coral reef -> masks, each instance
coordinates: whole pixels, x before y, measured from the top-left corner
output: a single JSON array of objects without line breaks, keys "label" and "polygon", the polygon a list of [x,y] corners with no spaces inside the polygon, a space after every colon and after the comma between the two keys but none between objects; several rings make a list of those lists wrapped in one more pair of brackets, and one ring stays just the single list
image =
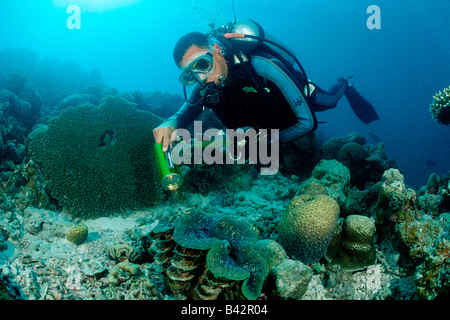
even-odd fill
[{"label": "coral reef", "polygon": [[333,199],[326,195],[320,195],[312,196],[305,194],[293,198],[280,221],[278,229],[280,243],[286,251],[290,257],[301,261],[306,264],[311,264],[318,261],[324,254],[333,236],[338,225],[339,209],[338,203]]},{"label": "coral reef", "polygon": [[433,101],[430,105],[430,112],[434,120],[438,123],[446,125],[450,125],[450,87],[443,89],[443,92],[436,93],[433,97]]},{"label": "coral reef", "polygon": [[360,188],[365,186],[360,183],[361,178],[365,173],[368,166],[367,160],[366,160],[369,156],[369,152],[361,145],[355,142],[350,142],[343,145],[339,150],[337,154],[337,160],[343,164],[349,169],[351,177],[351,181],[353,185],[360,187]]},{"label": "coral reef", "polygon": [[343,164],[349,169],[351,176],[351,185],[360,189],[364,189],[379,181],[383,173],[390,168],[396,168],[396,162],[392,159],[388,159],[384,147],[384,143],[378,143],[374,146],[366,144],[366,138],[360,134],[354,132],[344,137],[336,137],[329,140],[320,147],[320,159],[331,160],[337,160]]},{"label": "coral reef", "polygon": [[31,159],[28,162],[13,166],[10,162],[10,166],[7,171],[2,172],[1,179],[0,189],[2,192],[3,196],[0,200],[0,209],[7,210],[11,210],[16,209],[22,212],[29,207],[40,208],[54,210],[55,206],[49,196],[46,189],[47,183],[43,177],[39,168]]},{"label": "coral reef", "polygon": [[88,236],[88,228],[84,223],[80,223],[80,224],[72,228],[67,234],[65,238],[69,241],[77,245],[79,245],[86,241],[86,240]]},{"label": "coral reef", "polygon": [[110,96],[98,107],[89,104],[63,110],[59,116],[51,121],[47,127],[41,127],[30,133],[29,151],[32,159],[42,165],[42,169],[49,182],[50,193],[68,211],[78,216],[86,218],[112,214],[114,212],[158,203],[162,197],[162,192],[159,186],[157,168],[150,152],[153,139],[152,129],[160,123],[161,119],[150,113],[135,109],[134,105],[119,97]]},{"label": "coral reef", "polygon": [[330,265],[339,265],[343,271],[351,271],[360,270],[374,264],[376,260],[375,239],[375,233],[376,229],[374,221],[368,217],[360,215],[348,215],[342,225],[339,227],[330,244],[325,255]]},{"label": "coral reef", "polygon": [[425,260],[416,270],[415,280],[417,287],[417,293],[419,297],[429,300],[434,299],[439,296],[442,299],[448,299],[450,296],[450,241],[444,238],[443,241],[437,245],[434,254],[429,256]]},{"label": "coral reef", "polygon": [[131,102],[136,103],[138,109],[149,111],[163,118],[168,118],[178,111],[179,107],[185,102],[183,97],[180,95],[175,95],[164,92],[157,91],[153,92],[141,92],[137,90],[131,92],[126,92],[121,94],[122,96]]},{"label": "coral reef", "polygon": [[6,249],[7,248],[7,244],[6,242],[8,238],[8,234],[6,230],[2,228],[0,228],[0,251],[2,251]]},{"label": "coral reef", "polygon": [[[448,297],[448,238],[450,227],[448,213],[437,210],[431,214],[432,203],[419,200],[426,195],[440,196],[448,187],[447,177],[434,177],[430,186],[438,186],[437,194],[427,193],[426,185],[418,198],[405,185],[401,174],[393,169],[388,171],[383,179],[366,190],[350,189],[341,206],[346,214],[342,222],[342,231],[336,230],[325,255],[310,266],[285,254],[279,227],[288,203],[298,194],[289,211],[302,207],[308,198],[327,197],[329,189],[318,180],[310,179],[303,181],[294,176],[288,178],[281,175],[253,178],[247,189],[230,192],[225,204],[222,192],[212,191],[206,195],[184,192],[182,198],[172,198],[144,211],[135,211],[124,216],[95,218],[83,221],[89,228],[90,240],[76,247],[64,239],[66,232],[81,219],[70,220],[70,216],[41,208],[27,207],[22,211],[10,200],[2,205],[0,212],[0,229],[4,230],[4,248],[0,253],[0,267],[5,278],[12,283],[24,299],[68,300],[77,299],[95,300],[116,299],[256,299],[437,299]],[[348,269],[328,259],[334,244],[341,262],[352,264]],[[374,241],[376,245],[376,262],[360,264],[356,257],[373,257]],[[22,170],[7,176],[21,178],[15,184],[28,181],[22,175],[25,169],[22,165]],[[375,231],[378,236],[372,239],[373,221],[376,217],[380,218]],[[37,167],[29,165],[30,178],[35,176]],[[5,190],[16,192],[21,188],[7,186]],[[187,246],[203,246],[204,249],[194,249]]]},{"label": "coral reef", "polygon": [[21,101],[21,108],[13,111],[18,118],[21,118],[26,127],[31,128],[36,121],[40,114],[43,102],[43,101],[38,89],[34,83],[28,80],[26,74],[21,70],[16,70],[11,72],[8,79],[5,88],[15,94]]},{"label": "coral reef", "polygon": [[[74,62],[47,58],[43,60],[27,50],[0,50],[0,284],[0,299],[54,300],[251,299],[365,299],[443,299],[449,298],[450,234],[450,174],[432,173],[421,190],[410,189],[394,160],[388,159],[383,145],[373,133],[368,133],[375,145],[368,144],[364,135],[355,132],[328,140],[312,133],[281,147],[280,173],[273,176],[260,176],[255,165],[195,165],[181,167],[186,183],[175,193],[168,193],[164,201],[150,149],[153,142],[152,128],[178,110],[184,100],[180,95],[158,92],[121,92],[104,84],[99,69],[85,72]],[[434,96],[429,111],[438,123],[449,125],[449,87]],[[212,111],[206,109],[201,118],[205,128],[224,128]]]},{"label": "coral reef", "polygon": [[319,147],[316,138],[315,132],[312,132],[281,146],[280,153],[280,172],[284,175],[289,176],[294,174],[302,179],[309,177],[313,169],[319,160]]},{"label": "coral reef", "polygon": [[450,175],[441,177],[436,173],[430,174],[430,176],[425,186],[419,190],[418,203],[419,207],[433,215],[437,215],[444,212],[450,211]]},{"label": "coral reef", "polygon": [[[0,87],[0,160],[7,162],[8,161],[18,164],[22,162],[22,160],[26,153],[24,144],[27,136],[30,131],[35,119],[27,119],[29,110],[27,110],[28,102],[21,100],[12,92],[8,90],[2,90]],[[0,168],[4,167],[3,162]]]}]

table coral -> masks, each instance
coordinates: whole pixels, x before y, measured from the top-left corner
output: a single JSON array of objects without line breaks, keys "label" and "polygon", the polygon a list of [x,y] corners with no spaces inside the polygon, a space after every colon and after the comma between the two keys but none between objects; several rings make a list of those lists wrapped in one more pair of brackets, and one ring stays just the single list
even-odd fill
[{"label": "table coral", "polygon": [[299,260],[306,264],[311,264],[318,261],[324,254],[333,236],[338,225],[338,219],[340,211],[338,203],[333,199],[326,195],[319,195],[313,196],[305,194],[293,198],[291,202],[280,221],[279,228],[279,241],[286,251],[292,258]]},{"label": "table coral", "polygon": [[84,218],[90,218],[109,215],[115,212],[156,204],[162,197],[162,191],[159,182],[158,170],[151,151],[154,141],[152,129],[161,123],[160,118],[151,113],[136,109],[133,104],[118,96],[108,96],[100,106],[81,105],[63,110],[58,117],[52,119],[47,127],[42,127],[32,132],[29,137],[29,150],[31,158],[40,164],[46,178],[49,182],[49,188],[53,197],[57,199],[60,205],[75,215]]}]

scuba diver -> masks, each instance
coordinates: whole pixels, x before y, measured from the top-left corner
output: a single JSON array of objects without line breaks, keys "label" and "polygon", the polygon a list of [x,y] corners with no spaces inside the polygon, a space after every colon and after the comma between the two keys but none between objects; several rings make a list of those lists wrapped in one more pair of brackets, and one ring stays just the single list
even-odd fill
[{"label": "scuba diver", "polygon": [[[374,109],[351,85],[347,79],[339,78],[329,91],[323,90],[314,83],[309,81],[300,63],[289,51],[264,37],[264,31],[259,24],[251,20],[242,20],[216,30],[210,34],[191,32],[180,38],[174,48],[173,57],[177,66],[182,70],[179,79],[183,84],[186,101],[179,111],[153,130],[156,143],[162,144],[164,152],[176,140],[176,128],[185,128],[199,116],[205,108],[211,109],[226,128],[234,129],[240,128],[271,129],[279,129],[279,135],[269,139],[278,139],[283,145],[315,130],[318,124],[315,113],[336,107],[339,100],[345,95],[358,118],[367,124],[379,118]],[[194,86],[188,99],[186,92],[186,86]],[[216,38],[218,42],[212,43],[211,38]]]}]

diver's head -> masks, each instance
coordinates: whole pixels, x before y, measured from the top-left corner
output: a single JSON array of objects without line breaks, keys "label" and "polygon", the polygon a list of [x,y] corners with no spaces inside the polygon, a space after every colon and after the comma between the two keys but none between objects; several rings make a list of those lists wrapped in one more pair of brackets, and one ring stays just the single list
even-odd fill
[{"label": "diver's head", "polygon": [[175,47],[173,55],[175,62],[182,71],[182,73],[179,79],[184,85],[192,85],[196,83],[206,84],[213,83],[217,85],[221,84],[226,78],[228,74],[228,68],[220,46],[216,43],[212,46],[209,39],[205,34],[198,32],[191,32],[180,38]]}]

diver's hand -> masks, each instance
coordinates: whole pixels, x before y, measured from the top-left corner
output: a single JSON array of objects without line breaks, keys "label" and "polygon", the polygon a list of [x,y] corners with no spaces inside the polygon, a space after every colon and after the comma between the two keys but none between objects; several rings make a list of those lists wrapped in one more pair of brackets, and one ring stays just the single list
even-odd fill
[{"label": "diver's hand", "polygon": [[177,122],[174,120],[167,120],[169,121],[164,122],[159,126],[154,129],[153,132],[155,140],[156,143],[161,144],[162,144],[162,152],[166,152],[169,146],[172,148],[172,142],[175,141],[176,137],[176,133],[175,133],[177,126]]}]

